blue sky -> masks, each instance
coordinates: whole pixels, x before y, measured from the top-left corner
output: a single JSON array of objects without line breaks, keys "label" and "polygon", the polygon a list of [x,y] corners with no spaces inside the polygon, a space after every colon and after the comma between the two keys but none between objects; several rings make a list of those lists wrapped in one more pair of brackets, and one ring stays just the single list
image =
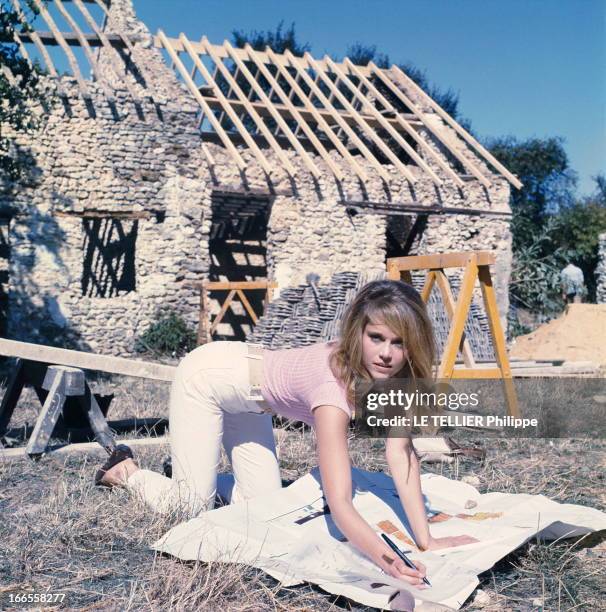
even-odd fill
[{"label": "blue sky", "polygon": [[444,89],[451,87],[459,94],[461,113],[472,121],[473,128],[481,137],[513,134],[518,138],[563,136],[572,168],[578,172],[580,195],[593,191],[592,175],[606,171],[606,0],[332,0],[325,2],[318,0],[133,0],[138,15],[154,33],[160,27],[171,36],[182,31],[193,38],[206,34],[212,42],[222,42],[235,29],[273,29],[282,18],[288,24],[294,20],[300,40],[311,43],[314,56],[326,53],[343,54],[351,42],[375,44],[395,62],[409,61],[427,72],[430,80]]}]

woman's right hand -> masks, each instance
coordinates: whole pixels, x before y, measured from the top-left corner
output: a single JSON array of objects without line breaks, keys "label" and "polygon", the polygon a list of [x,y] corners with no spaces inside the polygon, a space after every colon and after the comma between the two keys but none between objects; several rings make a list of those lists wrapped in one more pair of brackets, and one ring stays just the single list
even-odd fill
[{"label": "woman's right hand", "polygon": [[422,581],[426,574],[426,568],[420,561],[413,561],[416,567],[416,571],[410,568],[389,549],[387,551],[381,555],[381,560],[378,564],[386,573],[393,577],[407,582],[417,588],[422,589],[427,588],[427,585]]}]

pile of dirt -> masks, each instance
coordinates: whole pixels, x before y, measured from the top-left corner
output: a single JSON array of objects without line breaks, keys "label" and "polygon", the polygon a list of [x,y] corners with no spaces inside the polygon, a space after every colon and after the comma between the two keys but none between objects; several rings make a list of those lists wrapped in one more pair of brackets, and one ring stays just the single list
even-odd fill
[{"label": "pile of dirt", "polygon": [[517,338],[510,351],[511,358],[529,360],[555,360],[578,361],[591,361],[597,364],[606,365],[606,304],[570,304],[563,315],[541,326],[531,333]]}]

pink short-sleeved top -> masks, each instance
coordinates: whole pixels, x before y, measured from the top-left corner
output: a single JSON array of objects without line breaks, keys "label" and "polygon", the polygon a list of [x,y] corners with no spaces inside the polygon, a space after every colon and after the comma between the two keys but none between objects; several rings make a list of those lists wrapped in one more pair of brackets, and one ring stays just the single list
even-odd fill
[{"label": "pink short-sleeved top", "polygon": [[261,393],[271,409],[282,416],[314,425],[313,409],[321,405],[332,405],[341,409],[351,418],[353,412],[347,400],[345,387],[336,379],[329,366],[329,358],[333,345],[325,342],[300,348],[263,351],[263,381]]}]

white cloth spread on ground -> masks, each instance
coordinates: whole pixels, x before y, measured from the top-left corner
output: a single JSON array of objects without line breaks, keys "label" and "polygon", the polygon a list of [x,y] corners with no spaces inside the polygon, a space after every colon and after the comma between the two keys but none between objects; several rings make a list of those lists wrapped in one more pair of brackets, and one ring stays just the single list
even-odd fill
[{"label": "white cloth spread on ground", "polygon": [[[479,539],[478,543],[432,552],[409,552],[408,557],[421,560],[426,566],[431,588],[419,590],[391,577],[349,545],[334,523],[323,498],[318,468],[314,468],[311,473],[265,498],[257,498],[216,509],[174,527],[151,547],[184,560],[215,561],[241,563],[260,568],[287,586],[311,581],[330,593],[344,595],[362,604],[387,609],[394,609],[389,602],[399,590],[408,590],[418,603],[425,601],[438,603],[458,609],[477,586],[479,574],[535,535],[545,539],[573,537],[606,528],[606,513],[585,506],[557,503],[541,495],[494,493],[480,494],[472,485],[431,474],[424,474],[421,479],[433,537],[467,534]],[[387,533],[405,551],[415,550],[401,505],[390,476],[353,468],[354,506],[378,533]]]}]

